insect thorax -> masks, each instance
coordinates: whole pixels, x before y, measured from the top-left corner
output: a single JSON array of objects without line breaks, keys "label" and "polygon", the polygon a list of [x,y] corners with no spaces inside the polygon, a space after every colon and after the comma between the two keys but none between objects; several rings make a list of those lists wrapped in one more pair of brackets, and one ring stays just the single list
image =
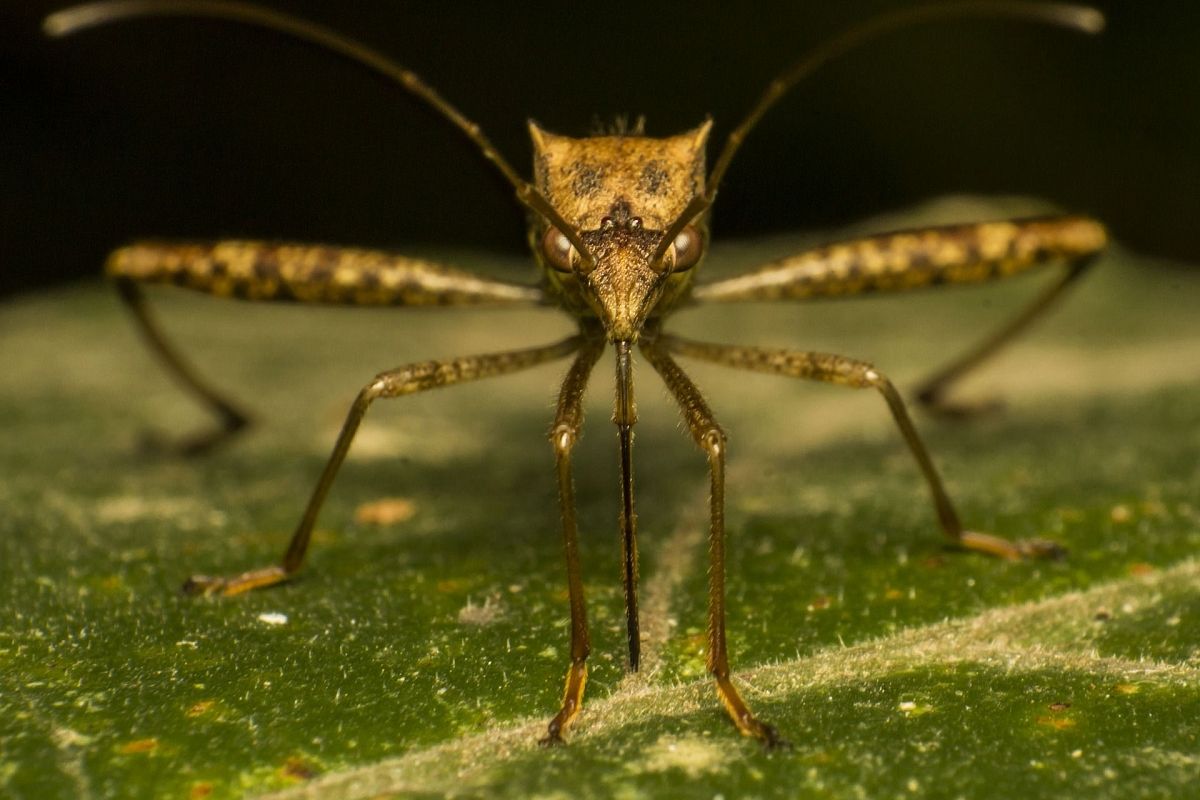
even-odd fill
[{"label": "insect thorax", "polygon": [[705,147],[711,123],[706,121],[696,128],[675,136],[660,138],[626,135],[608,135],[574,138],[552,134],[531,121],[529,127],[534,149],[534,178],[536,187],[568,222],[583,230],[595,230],[616,205],[622,202],[651,230],[661,230],[671,223],[693,197],[703,191],[705,175]]}]

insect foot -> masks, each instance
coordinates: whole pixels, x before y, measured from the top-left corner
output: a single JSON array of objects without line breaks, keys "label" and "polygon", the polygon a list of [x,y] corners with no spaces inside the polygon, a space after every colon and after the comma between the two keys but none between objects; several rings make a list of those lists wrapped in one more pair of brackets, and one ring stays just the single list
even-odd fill
[{"label": "insect foot", "polygon": [[958,543],[963,547],[992,555],[1012,561],[1019,561],[1028,559],[1063,560],[1068,554],[1067,548],[1051,540],[1032,538],[1034,539],[1009,540],[994,535],[972,531],[963,531]]},{"label": "insect foot", "polygon": [[756,738],[760,743],[764,751],[771,752],[790,750],[792,746],[790,741],[783,738],[775,727],[752,717],[743,721],[745,727],[738,725],[744,734]]},{"label": "insect foot", "polygon": [[995,414],[1004,410],[1005,404],[1003,400],[998,397],[989,397],[973,401],[953,401],[945,399],[940,393],[930,393],[922,392],[917,394],[916,398],[919,405],[926,413],[939,418],[952,421],[970,420]]},{"label": "insect foot", "polygon": [[195,596],[210,596],[214,595],[233,596],[252,590],[277,584],[289,579],[290,573],[282,566],[272,566],[246,572],[229,578],[199,575],[190,576],[181,587],[184,594]]}]

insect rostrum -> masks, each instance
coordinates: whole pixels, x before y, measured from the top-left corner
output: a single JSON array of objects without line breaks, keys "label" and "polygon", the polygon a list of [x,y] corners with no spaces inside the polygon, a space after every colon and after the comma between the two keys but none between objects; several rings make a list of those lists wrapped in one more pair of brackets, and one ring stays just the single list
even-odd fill
[{"label": "insect rostrum", "polygon": [[499,171],[529,212],[528,238],[542,277],[536,286],[493,280],[418,259],[367,250],[247,241],[192,243],[142,241],[113,252],[106,268],[147,340],[163,361],[219,418],[217,428],[176,443],[180,452],[201,452],[244,428],[249,417],[201,380],[160,333],[141,296],[140,283],[169,283],[217,295],[244,299],[363,305],[553,305],[577,320],[578,333],[557,343],[528,349],[410,364],[378,374],[360,390],[281,563],[230,577],[192,576],[184,587],[195,593],[232,595],[286,580],[301,567],[318,513],[368,408],[374,401],[509,373],[574,355],[560,391],[551,437],[556,464],[571,616],[571,658],[562,705],[550,722],[543,743],[558,743],[581,709],[590,647],[581,573],[570,454],[582,428],[582,396],[596,362],[610,343],[616,351],[615,421],[620,449],[622,558],[630,668],[638,669],[637,548],[632,445],[637,416],[632,377],[635,348],[663,379],[709,465],[710,484],[708,668],[716,680],[718,697],[739,731],[774,747],[784,740],[750,711],[731,680],[724,620],[725,540],[724,513],[725,435],[698,389],[675,360],[678,355],[738,368],[875,390],[882,395],[929,488],[942,530],[957,545],[1008,559],[1059,556],[1060,547],[1043,540],[1014,541],[964,528],[898,392],[872,364],[837,355],[691,341],[663,330],[671,312],[695,303],[790,300],[897,291],[948,283],[978,283],[1012,275],[1053,261],[1066,264],[1061,278],[1002,329],[923,383],[916,396],[935,411],[961,412],[946,396],[953,383],[1040,316],[1083,272],[1107,241],[1103,225],[1079,215],[1007,220],[893,232],[808,250],[729,279],[701,283],[696,277],[709,241],[709,216],[721,179],[748,133],[791,86],[840,54],[881,34],[915,23],[961,17],[1007,17],[1092,33],[1104,23],[1093,9],[1065,4],[1013,2],[954,2],[920,6],[871,20],[820,47],[776,78],[726,141],[710,172],[705,161],[711,123],[666,138],[645,137],[639,127],[583,138],[556,135],[530,122],[535,167],[532,183],[520,177],[478,128],[412,72],[367,48],[318,25],[246,4],[211,0],[116,0],[73,7],[47,17],[45,31],[58,36],[129,17],[206,16],[265,28],[317,45],[394,81],[450,121]]}]

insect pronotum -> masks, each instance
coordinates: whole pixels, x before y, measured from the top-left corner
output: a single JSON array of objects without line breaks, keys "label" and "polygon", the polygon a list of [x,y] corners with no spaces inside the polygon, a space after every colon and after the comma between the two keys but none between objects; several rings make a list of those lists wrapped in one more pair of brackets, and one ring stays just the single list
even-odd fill
[{"label": "insect pronotum", "polygon": [[248,4],[210,0],[121,0],[76,6],[48,16],[45,31],[56,37],[127,18],[166,16],[210,17],[265,28],[319,46],[393,81],[453,124],[501,174],[530,215],[528,238],[542,277],[535,286],[494,280],[413,258],[367,250],[247,241],[192,243],[138,241],[111,254],[106,270],[157,356],[219,417],[218,427],[176,443],[184,454],[203,451],[245,427],[249,417],[200,379],[164,338],[145,306],[139,283],[165,283],[242,299],[361,305],[555,305],[576,320],[579,333],[547,346],[404,365],[378,374],[361,389],[280,563],[229,577],[192,576],[184,587],[192,593],[232,595],[287,580],[301,567],[318,513],[372,401],[509,373],[574,355],[560,390],[551,438],[556,463],[570,610],[570,659],[564,697],[541,742],[558,743],[581,709],[590,647],[579,556],[571,455],[582,426],[582,396],[594,366],[608,344],[616,350],[615,420],[620,448],[621,490],[620,527],[630,669],[639,668],[636,522],[631,461],[634,425],[633,360],[635,347],[658,373],[679,405],[690,433],[707,458],[711,482],[709,556],[708,666],[722,704],[739,730],[771,747],[784,743],[774,728],[753,715],[730,678],[724,615],[725,547],[724,513],[726,437],[700,392],[675,360],[678,355],[737,368],[879,391],[926,480],[943,532],[960,547],[1010,559],[1059,556],[1062,549],[1045,540],[1014,541],[965,529],[895,387],[870,363],[836,355],[694,341],[664,331],[670,314],[691,304],[802,299],[905,290],[945,283],[978,283],[1016,274],[1053,261],[1066,264],[1062,275],[1014,320],[921,384],[917,399],[937,411],[962,410],[946,398],[955,382],[1039,317],[1085,270],[1107,241],[1103,225],[1080,215],[1017,219],[893,232],[821,247],[775,261],[736,277],[707,282],[695,279],[709,242],[708,216],[723,176],[749,131],[792,86],[834,58],[880,35],[912,24],[951,18],[999,16],[1094,34],[1104,26],[1102,14],[1086,6],[1015,1],[934,3],[875,18],[816,49],[777,77],[727,139],[710,172],[704,160],[710,122],[674,136],[654,139],[636,127],[579,139],[553,134],[530,122],[535,178],[524,180],[476,126],[410,70],[322,26]]}]

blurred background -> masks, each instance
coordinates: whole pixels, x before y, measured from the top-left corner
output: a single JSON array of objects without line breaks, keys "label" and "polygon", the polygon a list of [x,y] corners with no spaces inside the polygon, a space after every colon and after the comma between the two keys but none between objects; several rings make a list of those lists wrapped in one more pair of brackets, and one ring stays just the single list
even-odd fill
[{"label": "blurred background", "polygon": [[[457,132],[403,92],[338,59],[278,35],[231,25],[180,19],[131,21],[54,42],[40,35],[40,18],[64,3],[22,0],[0,10],[0,295],[96,275],[107,251],[133,237],[262,237],[405,249],[456,246],[515,253],[524,249],[523,217],[508,188]],[[830,65],[794,90],[746,141],[723,186],[714,221],[717,237],[744,237],[836,225],[947,193],[1033,195],[1104,219],[1124,244],[1143,253],[1200,262],[1200,2],[1104,0],[1109,27],[1099,38],[1005,21],[943,22],[895,33]],[[264,5],[322,22],[415,70],[484,129],[515,167],[526,172],[531,152],[524,122],[531,117],[558,133],[581,135],[619,114],[645,115],[650,135],[672,134],[713,116],[717,144],[741,118],[770,79],[813,46],[873,15],[908,4],[886,0],[776,3],[485,3],[264,0]]]}]

